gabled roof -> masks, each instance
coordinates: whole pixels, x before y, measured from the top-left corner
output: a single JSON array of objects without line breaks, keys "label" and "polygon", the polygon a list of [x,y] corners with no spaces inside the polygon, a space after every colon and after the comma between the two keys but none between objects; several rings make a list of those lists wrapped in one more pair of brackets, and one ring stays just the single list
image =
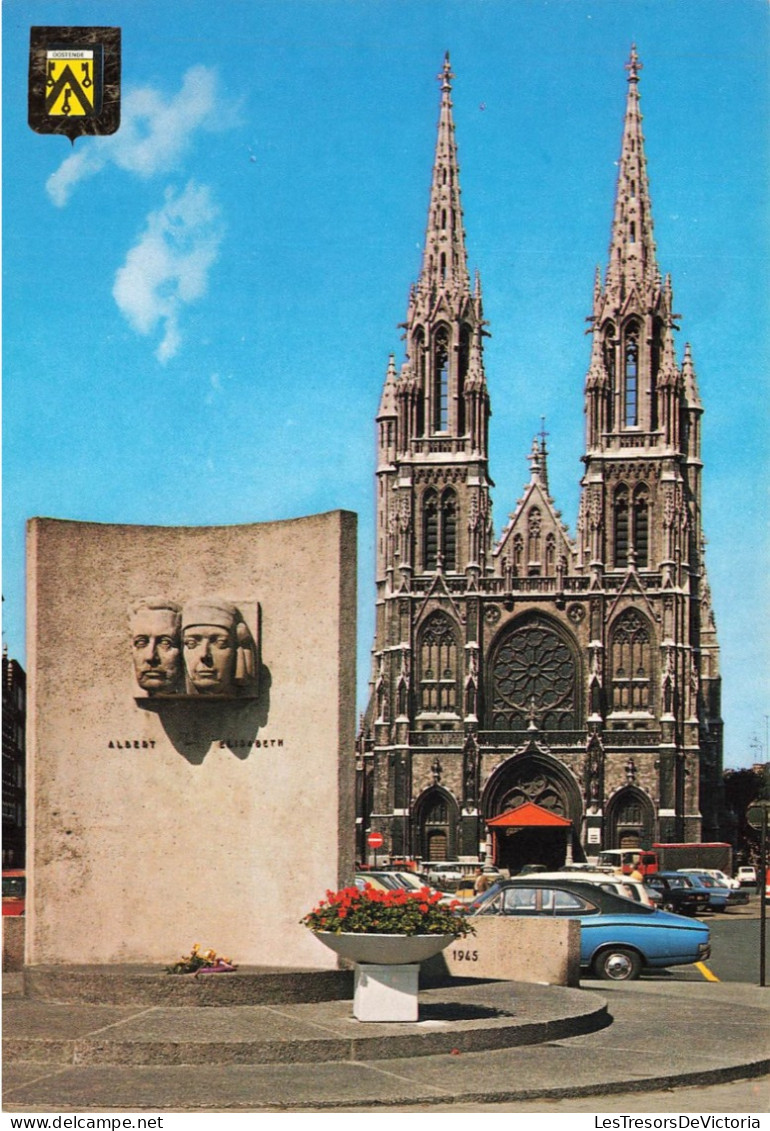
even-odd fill
[{"label": "gabled roof", "polygon": [[558,827],[563,828],[570,827],[572,822],[546,809],[531,802],[528,802],[487,821],[488,827],[493,828],[520,827]]}]

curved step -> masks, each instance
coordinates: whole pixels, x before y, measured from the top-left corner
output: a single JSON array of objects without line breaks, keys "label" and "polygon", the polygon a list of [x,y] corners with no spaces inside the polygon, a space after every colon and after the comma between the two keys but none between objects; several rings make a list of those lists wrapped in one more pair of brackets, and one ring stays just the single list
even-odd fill
[{"label": "curved step", "polygon": [[24,996],[45,1001],[105,1005],[128,1005],[208,1007],[328,1001],[353,997],[353,973],[349,970],[327,970],[266,967],[241,967],[227,974],[171,975],[155,966],[94,966],[70,967],[36,966],[25,968],[23,974]]},{"label": "curved step", "polygon": [[575,989],[522,983],[478,983],[427,990],[420,993],[420,1020],[415,1023],[364,1023],[353,1019],[350,1000],[281,1005],[223,1006],[215,1010],[163,1005],[140,1009],[125,1005],[57,1004],[26,999],[6,1000],[4,1011],[4,1062],[30,1062],[61,1065],[156,1065],[300,1063],[382,1059],[484,1050],[542,1043],[601,1029],[611,1022],[604,998]]}]

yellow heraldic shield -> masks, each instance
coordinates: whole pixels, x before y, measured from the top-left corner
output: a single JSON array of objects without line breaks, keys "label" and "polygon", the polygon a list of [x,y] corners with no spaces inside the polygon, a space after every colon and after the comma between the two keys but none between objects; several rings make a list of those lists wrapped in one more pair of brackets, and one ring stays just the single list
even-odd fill
[{"label": "yellow heraldic shield", "polygon": [[29,102],[28,119],[31,129],[43,134],[64,134],[73,142],[80,135],[100,135],[113,133],[119,128],[120,116],[121,52],[121,30],[113,27],[32,27],[30,32]]},{"label": "yellow heraldic shield", "polygon": [[101,65],[100,51],[95,52],[92,48],[74,49],[49,50],[47,54],[46,113],[52,116],[82,116],[92,114],[95,109],[95,99],[94,56],[97,55],[97,63]]}]

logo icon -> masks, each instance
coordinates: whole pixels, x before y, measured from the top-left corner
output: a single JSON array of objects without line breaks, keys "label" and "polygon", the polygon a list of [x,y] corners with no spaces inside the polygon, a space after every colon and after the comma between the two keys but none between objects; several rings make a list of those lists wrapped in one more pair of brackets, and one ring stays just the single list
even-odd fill
[{"label": "logo icon", "polygon": [[28,118],[30,127],[38,133],[65,134],[73,143],[78,136],[112,134],[118,129],[120,120],[120,64],[121,30],[117,28],[91,27],[32,27],[30,35],[29,102]]}]

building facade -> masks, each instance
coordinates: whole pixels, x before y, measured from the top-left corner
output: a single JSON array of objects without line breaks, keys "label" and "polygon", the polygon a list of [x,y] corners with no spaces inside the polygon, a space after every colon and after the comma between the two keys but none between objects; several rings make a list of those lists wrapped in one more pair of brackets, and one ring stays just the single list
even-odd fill
[{"label": "building facade", "polygon": [[3,868],[23,868],[25,864],[25,836],[26,758],[26,674],[18,662],[8,658],[4,651],[2,662],[3,671],[2,706],[2,860]]},{"label": "building facade", "polygon": [[515,869],[528,862],[554,865],[611,847],[715,838],[719,827],[722,767],[719,654],[704,561],[701,504],[700,400],[690,345],[677,361],[672,284],[658,269],[639,100],[640,62],[634,49],[627,67],[627,96],[609,259],[604,278],[596,274],[591,318],[592,348],[585,386],[586,442],[576,535],[569,533],[549,492],[545,432],[535,437],[529,456],[530,480],[499,540],[494,537],[488,452],[490,402],[484,364],[485,322],[480,281],[468,275],[448,56],[441,74],[439,123],[421,271],[411,290],[405,324],[406,358],[399,370],[390,359],[377,416],[376,619],[371,697],[358,740],[360,859],[367,859],[366,834],[375,829],[386,839],[381,853],[425,860],[486,858]]}]

